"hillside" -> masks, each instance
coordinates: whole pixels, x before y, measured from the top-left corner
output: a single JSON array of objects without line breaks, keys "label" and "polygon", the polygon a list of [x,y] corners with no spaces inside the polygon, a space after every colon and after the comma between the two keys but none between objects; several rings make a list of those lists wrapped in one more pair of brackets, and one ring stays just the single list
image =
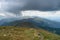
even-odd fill
[{"label": "hillside", "polygon": [[[36,25],[39,26],[45,26],[43,27],[47,26],[53,28],[60,28],[60,22],[58,22],[46,19],[38,17],[30,18],[22,17],[24,18],[14,18],[4,19],[0,20],[0,26],[16,26],[14,25],[18,24],[17,26],[21,25],[19,23],[23,22],[24,21],[32,22],[34,24],[35,23],[40,25]],[[17,24],[15,24],[15,23],[16,23]]]},{"label": "hillside", "polygon": [[6,21],[0,26],[20,26],[18,27],[22,26],[26,26],[24,27],[29,26],[31,28],[41,28],[50,32],[55,33],[60,35],[60,30],[59,32],[60,28],[60,22],[57,22],[45,19],[44,18],[34,17],[35,18],[30,18],[26,19],[16,20],[10,22],[6,22]]},{"label": "hillside", "polygon": [[0,40],[60,40],[60,36],[59,36],[55,34],[49,33],[49,32],[42,29],[31,28],[25,27],[18,27],[8,26],[10,27],[7,26],[5,27],[0,27]]}]

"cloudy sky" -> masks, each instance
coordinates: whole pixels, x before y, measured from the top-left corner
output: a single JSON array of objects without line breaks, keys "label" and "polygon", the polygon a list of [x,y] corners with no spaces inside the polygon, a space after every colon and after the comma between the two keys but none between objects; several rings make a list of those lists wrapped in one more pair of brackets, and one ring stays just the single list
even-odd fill
[{"label": "cloudy sky", "polygon": [[[23,16],[35,16],[45,18],[51,20],[57,21],[60,22],[60,11],[54,11],[48,12],[50,11],[46,12],[41,11],[31,10],[27,11],[29,10],[25,11],[21,11],[21,15],[22,14],[21,16],[25,17]],[[12,13],[9,13],[9,14],[6,12],[1,12],[0,15],[0,19],[4,18],[15,17],[17,16]]]},{"label": "cloudy sky", "polygon": [[[41,17],[52,20],[57,21],[59,21],[60,19],[60,0],[0,0],[0,19],[12,17],[16,17],[16,15],[20,16],[36,16]],[[29,10],[29,11],[28,12],[28,10]],[[21,15],[21,14],[22,14],[23,15]]]},{"label": "cloudy sky", "polygon": [[25,16],[35,16],[45,18],[51,20],[57,21],[60,22],[60,11],[53,11],[49,12],[48,10],[48,12],[38,11],[22,11],[22,15]]}]

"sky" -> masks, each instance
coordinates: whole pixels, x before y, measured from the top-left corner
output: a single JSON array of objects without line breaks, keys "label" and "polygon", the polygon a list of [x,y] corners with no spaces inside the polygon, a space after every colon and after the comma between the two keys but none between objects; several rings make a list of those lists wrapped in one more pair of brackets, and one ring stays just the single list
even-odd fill
[{"label": "sky", "polygon": [[36,16],[41,17],[52,20],[57,21],[59,21],[60,19],[60,0],[0,0],[0,19],[12,17],[16,17],[16,15],[19,16]]},{"label": "sky", "polygon": [[53,11],[49,12],[48,10],[48,12],[38,11],[22,11],[22,16],[33,16],[45,18],[51,20],[60,22],[60,11]]},{"label": "sky", "polygon": [[[50,11],[46,12],[41,11],[31,10],[27,11],[29,10],[25,11],[21,11],[22,16],[21,14],[22,17],[28,16],[32,17],[33,16],[44,18],[55,21],[60,22],[60,11],[54,11],[48,12]],[[0,19],[12,17],[16,17],[17,16],[11,13],[8,14],[8,12],[1,12],[0,15]]]},{"label": "sky", "polygon": [[0,11],[5,11],[16,14],[20,14],[18,13],[22,10],[34,10],[47,11],[55,11],[60,10],[60,0],[0,0]]}]

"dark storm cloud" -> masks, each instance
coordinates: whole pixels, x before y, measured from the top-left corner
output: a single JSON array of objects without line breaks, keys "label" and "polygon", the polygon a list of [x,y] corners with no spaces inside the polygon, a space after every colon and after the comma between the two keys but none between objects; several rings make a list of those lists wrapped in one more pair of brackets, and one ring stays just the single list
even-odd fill
[{"label": "dark storm cloud", "polygon": [[17,14],[18,13],[23,10],[34,10],[47,11],[53,11],[60,10],[60,0],[0,0],[0,10],[9,12]]}]

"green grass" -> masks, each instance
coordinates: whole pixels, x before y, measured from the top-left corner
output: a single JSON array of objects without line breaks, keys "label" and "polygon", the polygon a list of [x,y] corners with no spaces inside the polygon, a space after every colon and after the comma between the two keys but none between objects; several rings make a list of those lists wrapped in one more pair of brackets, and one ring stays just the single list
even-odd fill
[{"label": "green grass", "polygon": [[60,40],[60,35],[57,35],[49,32],[42,29],[31,28],[21,27],[14,27],[10,26],[12,27],[0,27],[0,40]]}]

